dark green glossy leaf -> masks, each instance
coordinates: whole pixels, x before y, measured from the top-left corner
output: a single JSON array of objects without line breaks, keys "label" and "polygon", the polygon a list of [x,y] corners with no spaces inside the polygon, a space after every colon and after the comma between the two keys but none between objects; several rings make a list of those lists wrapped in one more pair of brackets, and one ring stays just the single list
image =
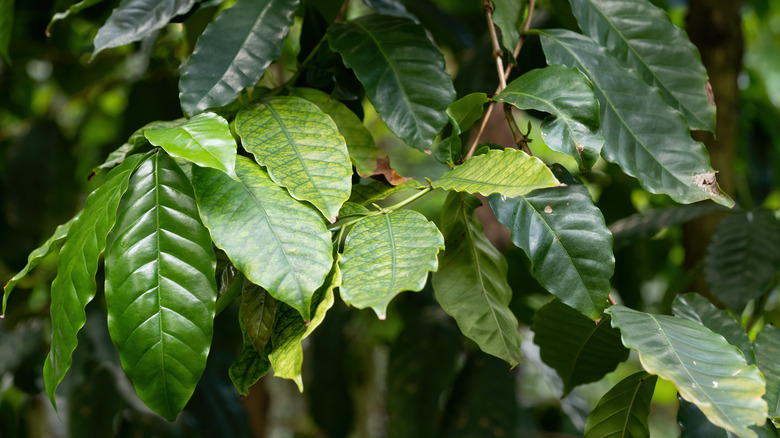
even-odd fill
[{"label": "dark green glossy leaf", "polygon": [[293,21],[293,14],[297,8],[299,0],[238,0],[234,5],[220,14],[206,29],[198,40],[193,53],[185,66],[181,69],[180,98],[185,114],[192,115],[210,108],[223,106],[233,101],[244,88],[255,85],[270,64],[281,55],[283,41]]},{"label": "dark green glossy leaf", "polygon": [[55,230],[52,236],[47,239],[44,243],[29,254],[27,263],[22,270],[4,284],[4,291],[2,303],[2,316],[6,311],[7,300],[16,284],[23,278],[33,269],[46,257],[53,252],[59,250],[62,243],[65,240],[71,226],[78,216],[78,214],[67,222],[58,226]]},{"label": "dark green glossy leaf", "polygon": [[368,177],[377,173],[378,161],[388,159],[384,151],[375,145],[372,135],[357,116],[342,103],[319,90],[308,88],[297,88],[293,91],[315,104],[334,121],[346,143],[350,158],[360,176]]},{"label": "dark green glossy leaf", "polygon": [[433,187],[487,196],[495,192],[508,197],[515,197],[524,195],[536,189],[557,186],[559,182],[543,162],[537,158],[515,149],[491,150],[485,154],[474,156],[466,161],[460,166],[446,173],[438,180],[432,183]]},{"label": "dark green glossy leaf", "polygon": [[681,112],[691,128],[715,132],[715,108],[705,69],[701,62],[698,50],[689,40],[685,32],[672,23],[667,12],[644,0],[577,0],[570,2],[574,13],[584,33],[606,48],[608,52],[626,66],[639,72],[646,82],[659,88],[668,104]]},{"label": "dark green glossy leaf", "polygon": [[658,209],[636,214],[619,220],[610,224],[609,228],[613,235],[615,249],[626,245],[638,239],[651,237],[663,229],[675,225],[681,224],[715,211],[722,211],[726,208],[712,202],[678,206],[662,209]]},{"label": "dark green glossy leaf", "polygon": [[721,335],[731,344],[739,348],[749,365],[756,363],[756,359],[753,346],[748,335],[740,323],[729,313],[716,307],[701,295],[694,293],[689,293],[676,297],[672,305],[672,310],[674,315],[700,324]]},{"label": "dark green glossy leaf", "polygon": [[436,255],[444,246],[443,237],[435,225],[418,212],[407,210],[400,210],[390,213],[367,217],[357,222],[347,236],[344,246],[343,258],[340,262],[343,280],[340,290],[342,298],[347,304],[360,308],[372,307],[381,320],[385,318],[387,305],[393,297],[404,290],[417,291],[422,289],[427,281],[428,271],[435,271],[438,266]]},{"label": "dark green glossy leaf", "polygon": [[595,206],[586,187],[575,179],[561,167],[556,166],[556,174],[565,186],[533,191],[523,197],[505,199],[496,195],[490,197],[490,204],[499,222],[512,231],[512,242],[524,251],[530,258],[534,275],[541,285],[567,304],[593,320],[599,317],[606,306],[610,288],[609,280],[614,270],[614,258],[611,247],[611,237],[600,210]]},{"label": "dark green glossy leaf", "polygon": [[575,387],[582,384],[598,381],[610,372],[614,371],[618,364],[628,359],[629,351],[621,343],[620,332],[610,326],[610,319],[606,316],[595,322],[558,300],[554,300],[537,311],[531,328],[534,333],[534,341],[539,347],[542,360],[556,371],[564,383],[563,396],[565,396]]},{"label": "dark green glossy leaf", "polygon": [[137,393],[147,406],[170,421],[174,420],[192,395],[205,367],[211,344],[217,292],[215,277],[216,260],[208,232],[201,222],[190,182],[172,158],[159,151],[142,163],[130,180],[130,185],[119,206],[115,226],[108,236],[105,263],[106,278],[105,291],[109,333],[118,350],[123,368],[134,385]]},{"label": "dark green glossy leaf", "polygon": [[[681,438],[698,438],[702,437],[713,438],[737,438],[739,435],[734,434],[711,423],[696,405],[678,397],[680,403],[677,417],[677,421],[681,429]],[[772,422],[767,420],[763,426],[753,426],[749,429],[759,438],[777,438],[778,434]]]},{"label": "dark green glossy leaf", "polygon": [[143,156],[135,154],[108,173],[102,185],[88,196],[83,210],[73,222],[68,233],[68,237],[60,252],[57,275],[52,283],[51,298],[52,340],[50,350],[44,365],[44,377],[47,393],[52,404],[56,406],[55,391],[69,369],[72,362],[72,354],[78,343],[77,334],[86,322],[85,308],[95,295],[96,289],[95,275],[97,271],[99,258],[106,246],[106,237],[116,221],[116,212],[122,196],[127,189],[129,180]]},{"label": "dark green glossy leaf", "polygon": [[729,345],[723,337],[696,323],[682,318],[639,312],[620,305],[610,307],[614,326],[620,329],[624,345],[638,351],[640,360],[644,369],[674,383],[682,397],[698,406],[711,422],[740,436],[756,437],[749,427],[766,423],[767,405],[762,396],[765,391],[764,379],[755,365],[747,365],[741,352],[735,346]]},{"label": "dark green glossy leaf", "polygon": [[10,64],[11,60],[8,49],[9,48],[13,25],[14,9],[14,0],[0,0],[0,55],[6,62]]},{"label": "dark green glossy leaf", "polygon": [[454,318],[463,334],[477,343],[482,350],[506,361],[514,367],[522,360],[520,348],[522,338],[518,330],[518,321],[509,307],[513,292],[507,282],[507,263],[503,256],[485,237],[483,227],[473,212],[482,203],[476,196],[450,192],[442,210],[442,231],[445,236],[445,251],[439,254],[439,270],[431,277],[436,299],[445,311]]},{"label": "dark green glossy leaf", "polygon": [[441,436],[449,438],[501,438],[522,436],[518,430],[518,407],[515,375],[508,368],[505,361],[483,354],[478,354],[469,358],[453,385],[452,393],[447,402],[443,423]]},{"label": "dark green glossy leaf", "polygon": [[494,7],[494,11],[492,15],[492,20],[501,30],[501,42],[510,55],[517,44],[523,24],[524,18],[525,0],[492,0]]},{"label": "dark green glossy leaf", "polygon": [[435,437],[442,421],[442,400],[446,397],[462,363],[462,339],[457,329],[450,319],[439,309],[429,306],[405,318],[403,330],[390,347],[388,362],[386,403],[388,415],[387,422],[387,438],[396,438]]},{"label": "dark green glossy leaf", "polygon": [[417,22],[417,18],[413,14],[409,13],[401,0],[362,0],[365,4],[376,12],[380,14],[401,17],[405,17]]},{"label": "dark green glossy leaf", "polygon": [[[602,130],[606,141],[601,155],[609,161],[617,163],[625,173],[638,179],[641,185],[652,193],[665,193],[680,203],[689,203],[709,199],[729,207],[733,205],[733,201],[719,189],[704,146],[691,139],[688,127],[680,113],[667,105],[660,94],[649,85],[645,84],[638,74],[627,69],[607,54],[606,50],[587,37],[564,30],[539,31],[548,63],[576,67],[586,74],[592,83],[600,105]],[[642,96],[641,105],[637,105],[636,96]]]},{"label": "dark green glossy leaf", "polygon": [[642,438],[650,436],[648,424],[648,418],[650,410],[650,403],[658,376],[652,376],[644,372],[639,372],[629,376],[622,380],[607,392],[599,401],[596,407],[589,415],[585,426],[584,437],[589,438],[619,437],[632,438]]},{"label": "dark green glossy leaf", "polygon": [[202,113],[188,120],[179,126],[163,129],[147,129],[144,134],[151,144],[162,147],[172,156],[188,160],[200,166],[213,168],[225,172],[232,178],[237,180],[238,178],[235,172],[235,161],[237,145],[224,118],[214,113]]},{"label": "dark green glossy leaf", "polygon": [[239,311],[239,322],[243,338],[243,346],[242,351],[239,356],[231,365],[229,369],[229,376],[234,385],[241,395],[245,396],[249,395],[249,388],[253,385],[271,369],[271,365],[268,356],[273,348],[271,342],[267,342],[261,354],[257,352],[245,329],[244,323],[243,308]]},{"label": "dark green glossy leaf", "polygon": [[103,50],[139,41],[156,31],[166,26],[173,17],[188,12],[195,3],[195,0],[122,0],[117,8],[113,10],[107,21],[98,31],[95,37],[93,57]]},{"label": "dark green glossy leaf", "polygon": [[408,181],[400,185],[395,186],[378,180],[371,179],[365,184],[358,184],[353,186],[351,195],[348,201],[366,206],[384,199],[393,194],[402,191],[422,187],[419,183],[413,180]]},{"label": "dark green glossy leaf", "polygon": [[769,284],[780,268],[780,254],[777,250],[780,246],[780,224],[771,211],[765,210],[757,210],[748,212],[735,212],[724,218],[718,226],[707,249],[705,261],[705,275],[712,294],[734,311],[740,313],[751,299],[756,299],[767,293]]},{"label": "dark green glossy leaf", "polygon": [[244,148],[255,156],[259,164],[266,167],[273,181],[287,189],[294,198],[311,202],[333,223],[336,219],[339,208],[349,198],[352,170],[345,141],[332,119],[313,103],[299,97],[285,96],[267,99],[256,105],[244,109],[236,115],[235,130],[241,137]]},{"label": "dark green glossy leaf", "polygon": [[292,199],[285,190],[276,185],[262,168],[247,158],[239,156],[236,162],[236,170],[241,182],[230,179],[225,173],[213,169],[195,167],[193,174],[193,182],[201,216],[216,245],[226,252],[234,266],[246,275],[250,281],[263,287],[275,298],[288,304],[300,312],[308,320],[311,296],[324,280],[332,265],[331,237],[319,213],[312,207]]},{"label": "dark green glossy leaf", "polygon": [[254,284],[244,278],[242,287],[241,298],[244,331],[251,341],[252,345],[258,353],[262,353],[271,336],[277,308],[277,301],[261,287]]},{"label": "dark green glossy leaf", "polygon": [[773,326],[767,325],[756,336],[754,345],[757,365],[766,379],[766,385],[767,391],[763,398],[768,402],[769,409],[769,417],[773,419],[780,419],[780,362],[777,361],[780,356],[780,329]]},{"label": "dark green glossy leaf", "polygon": [[448,107],[447,112],[452,130],[451,135],[438,143],[434,152],[434,157],[440,162],[453,164],[459,163],[461,159],[462,145],[460,135],[463,131],[467,130],[478,120],[482,117],[484,104],[489,101],[485,93],[472,93],[454,102]]},{"label": "dark green glossy leaf", "polygon": [[369,99],[390,130],[408,144],[421,150],[428,150],[434,138],[448,121],[445,111],[454,100],[455,94],[451,77],[445,72],[443,56],[427,37],[424,28],[407,19],[381,15],[367,15],[345,23],[334,23],[328,30],[328,39],[331,49],[341,54],[346,66],[353,69],[357,77],[364,86]]},{"label": "dark green glossy leaf", "polygon": [[335,263],[324,283],[315,293],[312,299],[312,317],[310,321],[302,319],[300,314],[291,307],[281,303],[278,308],[271,340],[274,349],[269,353],[269,359],[272,365],[276,377],[285,378],[295,381],[300,391],[303,392],[302,368],[303,358],[303,350],[301,342],[313,332],[322,322],[327,311],[333,306],[334,300],[333,289],[341,284],[341,276],[337,262]]},{"label": "dark green glossy leaf", "polygon": [[493,99],[509,103],[520,109],[533,109],[549,113],[552,116],[545,118],[540,127],[545,144],[553,150],[569,155],[575,159],[582,170],[590,169],[597,159],[604,144],[604,139],[599,129],[599,105],[593,94],[593,87],[585,75],[575,68],[570,69],[559,65],[552,65],[542,69],[531,70],[513,81],[498,95]]}]

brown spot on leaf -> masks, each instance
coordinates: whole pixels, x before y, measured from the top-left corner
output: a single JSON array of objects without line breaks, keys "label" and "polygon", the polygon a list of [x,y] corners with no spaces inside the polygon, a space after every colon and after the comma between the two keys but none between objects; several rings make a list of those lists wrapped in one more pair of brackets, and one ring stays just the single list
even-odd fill
[{"label": "brown spot on leaf", "polygon": [[390,161],[389,157],[385,156],[377,160],[376,168],[371,176],[376,179],[382,180],[383,179],[390,184],[394,186],[400,185],[410,180],[410,178],[404,177],[397,173],[390,165]]},{"label": "brown spot on leaf", "polygon": [[705,173],[694,175],[694,183],[701,188],[713,195],[717,195],[719,194],[717,182],[716,177],[716,172],[705,172]]},{"label": "brown spot on leaf", "polygon": [[716,106],[716,101],[715,103],[714,95],[711,83],[708,79],[705,83],[705,89],[708,100],[708,101],[711,105]]},{"label": "brown spot on leaf", "polygon": [[552,207],[548,205],[544,208],[544,212],[550,214],[548,213],[552,213]]}]

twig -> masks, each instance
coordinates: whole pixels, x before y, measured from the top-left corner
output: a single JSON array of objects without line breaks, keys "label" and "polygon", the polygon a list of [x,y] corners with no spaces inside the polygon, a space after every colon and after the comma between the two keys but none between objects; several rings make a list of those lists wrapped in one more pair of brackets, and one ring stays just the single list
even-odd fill
[{"label": "twig", "polygon": [[616,305],[617,303],[610,293],[607,298],[610,305]]},{"label": "twig", "polygon": [[[497,36],[495,26],[492,20],[493,6],[491,0],[483,0],[483,5],[496,61],[499,79],[499,85],[494,94],[500,93],[506,86],[506,81],[510,74],[513,67],[511,64],[504,68]],[[513,51],[513,58],[517,60],[525,39],[525,33],[529,30],[535,6],[535,0],[530,0],[526,17],[523,27],[523,31],[520,35]],[[472,157],[475,151],[489,119],[492,114],[495,102],[491,102],[484,116],[477,134],[472,142],[464,160]],[[524,150],[528,149],[526,144]]]},{"label": "twig", "polygon": [[348,8],[350,1],[351,0],[345,0],[337,16],[334,21],[339,22],[344,21]]},{"label": "twig", "polygon": [[513,136],[516,146],[521,150],[530,156],[533,156],[528,145],[529,140],[526,135],[519,129],[512,113],[512,107],[509,103],[504,103],[503,106],[504,113],[511,132]]}]

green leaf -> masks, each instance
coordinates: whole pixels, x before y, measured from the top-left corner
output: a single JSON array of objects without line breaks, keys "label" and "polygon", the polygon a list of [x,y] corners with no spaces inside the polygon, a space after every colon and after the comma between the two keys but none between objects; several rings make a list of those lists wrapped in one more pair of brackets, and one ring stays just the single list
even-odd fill
[{"label": "green leaf", "polygon": [[275,376],[295,381],[300,391],[303,392],[302,370],[303,356],[302,340],[310,335],[322,322],[326,313],[334,304],[334,296],[333,289],[341,284],[341,273],[336,262],[324,283],[315,293],[312,299],[312,319],[309,321],[302,319],[299,313],[289,306],[281,303],[278,308],[271,340],[274,349],[269,353],[269,359],[273,367]]},{"label": "green leaf", "polygon": [[166,26],[173,17],[183,14],[189,11],[195,3],[195,0],[122,0],[118,7],[114,9],[106,22],[98,31],[95,37],[93,57],[103,50],[139,41],[156,31]]},{"label": "green leaf", "polygon": [[780,363],[777,359],[780,355],[780,329],[770,325],[767,325],[757,334],[754,345],[757,365],[765,378],[767,391],[763,398],[768,402],[769,409],[769,417],[775,420],[780,418]]},{"label": "green leaf", "polygon": [[241,305],[243,317],[243,323],[244,331],[249,338],[252,345],[258,353],[262,353],[271,336],[277,308],[277,301],[261,287],[244,278],[242,286],[241,299]]},{"label": "green leaf", "polygon": [[260,165],[265,166],[274,182],[288,189],[293,198],[310,202],[332,222],[336,220],[339,208],[349,198],[352,170],[345,141],[332,119],[314,104],[304,99],[290,96],[269,98],[256,105],[244,109],[236,115],[235,127],[245,149],[253,154]]},{"label": "green leaf", "polygon": [[328,31],[328,40],[331,48],[342,56],[345,66],[353,69],[358,79],[364,86],[369,99],[390,130],[408,144],[421,150],[428,150],[434,138],[448,121],[445,110],[456,99],[451,77],[445,71],[443,56],[428,38],[423,27],[405,18],[377,15],[367,15],[348,22],[332,24]]},{"label": "green leaf", "polygon": [[297,88],[293,91],[313,103],[334,121],[345,141],[350,158],[360,176],[368,177],[377,173],[377,162],[388,158],[385,152],[375,145],[372,135],[357,116],[342,103],[319,90],[308,88]]},{"label": "green leaf", "polygon": [[[697,406],[678,397],[679,401],[679,406],[677,420],[681,430],[681,438],[698,438],[702,437],[713,438],[737,438],[738,436],[719,427],[712,424]],[[750,429],[757,434],[758,438],[778,438],[778,433],[771,421],[767,421],[761,426],[751,426]]]},{"label": "green leaf", "polygon": [[685,32],[672,23],[667,12],[644,0],[571,0],[572,10],[584,33],[606,48],[609,53],[629,68],[636,69],[646,82],[659,88],[668,104],[681,112],[692,129],[715,131],[715,108],[710,91],[706,72],[697,49],[689,40]]},{"label": "green leaf", "polygon": [[5,60],[9,65],[11,61],[9,50],[10,41],[13,27],[14,7],[14,0],[0,0],[0,55]]},{"label": "green leaf", "polygon": [[232,102],[244,88],[255,85],[264,73],[268,66],[281,55],[284,38],[293,22],[293,16],[300,0],[238,0],[234,5],[220,14],[206,29],[198,40],[193,53],[181,70],[180,91],[180,98],[184,112],[190,116],[209,108],[220,107]]},{"label": "green leaf", "polygon": [[390,213],[367,217],[357,222],[347,236],[344,246],[344,251],[340,263],[343,281],[339,291],[345,303],[360,308],[372,307],[381,320],[385,318],[387,305],[393,297],[405,290],[420,291],[427,281],[428,271],[435,271],[438,266],[436,255],[444,246],[443,237],[435,225],[418,212],[407,210],[400,210]]},{"label": "green leaf", "polygon": [[649,375],[645,372],[638,372],[623,379],[607,392],[599,401],[596,407],[589,415],[586,422],[584,433],[584,438],[622,437],[631,438],[649,437],[648,417],[650,410],[650,403],[658,377]]},{"label": "green leaf", "polygon": [[348,201],[358,204],[366,206],[384,199],[391,195],[402,191],[421,187],[419,182],[412,180],[408,181],[399,185],[394,186],[381,181],[371,179],[365,184],[357,184],[352,187],[352,192]]},{"label": "green leaf", "polygon": [[687,293],[687,294],[676,296],[672,305],[672,311],[675,316],[687,319],[702,325],[725,338],[727,342],[739,348],[745,358],[748,365],[753,365],[756,361],[753,345],[748,335],[740,323],[729,313],[716,307],[704,297],[695,293]]},{"label": "green leaf", "polygon": [[[718,188],[704,145],[691,139],[688,127],[679,112],[668,106],[656,90],[643,82],[638,75],[622,66],[601,47],[587,37],[564,30],[544,30],[539,32],[548,63],[576,67],[586,74],[591,81],[600,104],[602,130],[606,141],[601,155],[609,161],[617,163],[625,173],[638,179],[641,185],[652,193],[663,193],[682,203],[689,203],[709,199],[729,207],[733,205],[732,201]],[[636,96],[642,96],[641,105],[637,105]]]},{"label": "green leaf", "polygon": [[507,282],[507,263],[504,257],[485,237],[483,227],[473,212],[482,203],[476,196],[450,192],[442,210],[442,231],[445,236],[445,251],[439,254],[439,269],[431,278],[436,299],[445,311],[454,318],[463,334],[475,342],[485,352],[500,358],[515,366],[522,360],[520,346],[522,338],[518,330],[518,321],[509,307],[513,292]]},{"label": "green leaf", "polygon": [[27,263],[22,270],[18,272],[15,276],[8,280],[4,286],[4,292],[2,304],[2,315],[5,315],[6,310],[7,300],[16,284],[23,278],[33,269],[46,257],[53,252],[59,250],[61,243],[65,240],[71,226],[78,216],[78,214],[67,222],[58,226],[53,233],[42,245],[35,249],[29,254]]},{"label": "green leaf", "polygon": [[413,14],[409,13],[401,0],[362,0],[365,4],[379,14],[402,17],[405,17],[417,22],[417,18]]},{"label": "green leaf", "polygon": [[707,249],[704,273],[712,294],[735,312],[740,313],[751,299],[756,299],[769,292],[768,287],[780,268],[780,254],[777,250],[780,245],[780,223],[770,210],[757,210],[746,212],[735,212],[724,218],[718,226]]},{"label": "green leaf", "polygon": [[263,287],[275,298],[297,309],[308,321],[311,298],[316,289],[321,285],[332,265],[331,236],[316,210],[289,197],[286,191],[275,184],[262,168],[247,158],[239,156],[236,162],[236,170],[241,182],[234,181],[222,172],[207,168],[195,168],[193,172],[193,183],[202,219],[209,231],[216,246],[225,251],[233,264],[252,282]]},{"label": "green leaf", "polygon": [[436,436],[441,424],[443,407],[441,401],[446,399],[447,395],[463,361],[462,340],[457,329],[450,319],[445,316],[441,310],[432,306],[428,306],[404,319],[404,328],[390,347],[387,369],[386,405],[388,414],[386,430],[388,438],[431,437]]},{"label": "green leaf", "polygon": [[89,7],[100,3],[105,0],[83,0],[69,6],[67,10],[60,12],[54,14],[50,22],[47,26],[46,31],[47,36],[50,36],[50,31],[54,23],[58,21],[62,20],[68,17],[72,14],[76,14]]},{"label": "green leaf", "polygon": [[754,364],[748,366],[742,353],[735,347],[727,343],[723,337],[696,323],[680,318],[639,312],[620,305],[610,307],[614,325],[621,330],[624,345],[638,351],[640,360],[644,369],[674,383],[683,398],[697,405],[712,423],[743,437],[756,437],[755,433],[750,430],[749,426],[765,424],[767,413],[767,403],[761,398],[765,391],[764,379]]},{"label": "green leaf", "polygon": [[163,129],[149,129],[143,133],[151,144],[161,147],[172,156],[188,160],[200,166],[213,168],[224,172],[237,181],[238,177],[235,172],[235,161],[237,146],[226,120],[217,114],[211,113],[202,113],[188,120],[179,126]]},{"label": "green leaf", "polygon": [[599,317],[606,306],[610,288],[609,279],[614,271],[614,258],[611,247],[611,237],[600,210],[594,205],[587,188],[556,164],[556,175],[566,186],[537,190],[521,197],[507,199],[497,196],[490,196],[490,204],[499,222],[512,231],[512,242],[526,253],[531,261],[534,275],[541,285],[571,307],[594,320]]},{"label": "green leaf", "polygon": [[518,42],[524,19],[525,0],[493,0],[494,10],[492,16],[492,20],[501,30],[501,41],[505,49],[511,54]]},{"label": "green leaf", "polygon": [[531,70],[513,81],[498,95],[493,99],[502,102],[507,102],[520,109],[533,109],[549,113],[552,116],[545,118],[540,127],[545,144],[552,149],[575,158],[582,170],[590,169],[596,161],[604,144],[604,139],[599,129],[599,105],[593,94],[593,87],[585,75],[575,68],[567,68],[560,65],[552,65],[541,69]]},{"label": "green leaf", "polygon": [[215,278],[216,259],[208,232],[200,221],[193,191],[188,178],[167,154],[158,152],[142,163],[130,180],[130,185],[119,206],[115,227],[108,236],[105,260],[105,290],[109,333],[118,350],[123,368],[134,385],[139,396],[147,406],[170,421],[174,420],[192,395],[205,367],[211,343],[217,288]]},{"label": "green leaf", "polygon": [[239,322],[243,338],[243,349],[239,356],[231,365],[229,369],[229,376],[234,385],[241,395],[245,396],[249,395],[249,388],[253,385],[271,369],[271,365],[268,356],[272,350],[272,346],[271,342],[267,342],[262,352],[258,353],[255,349],[245,329],[244,323],[243,308],[239,310]]},{"label": "green leaf", "polygon": [[106,237],[116,220],[116,212],[122,196],[127,189],[130,177],[143,157],[139,155],[133,155],[108,173],[102,185],[88,196],[83,210],[71,224],[66,241],[61,250],[58,265],[58,272],[52,284],[51,291],[52,340],[50,350],[44,365],[44,379],[47,393],[52,403],[56,408],[55,390],[66,374],[72,362],[72,354],[78,343],[77,334],[86,322],[85,308],[95,295],[96,287],[95,275],[97,271],[99,258],[106,246]]},{"label": "green leaf", "polygon": [[485,93],[472,93],[454,102],[448,107],[447,112],[452,131],[451,135],[437,144],[434,153],[434,157],[441,162],[454,164],[460,162],[461,158],[462,146],[460,135],[463,131],[467,130],[478,120],[482,117],[484,104],[490,101]]},{"label": "green leaf", "polygon": [[715,211],[726,211],[725,207],[708,202],[698,204],[677,206],[668,208],[651,210],[643,213],[638,213],[609,224],[609,229],[613,235],[614,245],[616,249],[641,238],[651,237],[663,229],[675,225],[681,224]]},{"label": "green leaf", "polygon": [[555,186],[559,184],[553,174],[541,160],[514,149],[490,150],[485,154],[474,156],[455,169],[444,174],[439,180],[432,183],[433,187],[462,192],[477,193],[487,196],[493,193],[499,193],[508,197],[515,197],[524,195],[536,189]]},{"label": "green leaf", "polygon": [[610,372],[614,371],[618,364],[628,359],[629,351],[621,343],[620,332],[609,325],[609,317],[605,317],[595,322],[558,300],[554,300],[536,312],[531,329],[534,333],[534,341],[539,347],[542,360],[556,371],[563,381],[564,385],[563,394],[564,398],[575,387],[582,384],[598,381]]},{"label": "green leaf", "polygon": [[129,137],[126,143],[110,153],[104,162],[92,169],[92,174],[94,175],[105,169],[110,169],[123,162],[126,157],[139,150],[144,146],[150,144],[145,136],[145,132],[149,130],[156,130],[176,127],[182,125],[186,120],[182,118],[169,121],[156,121],[149,123],[138,129]]}]

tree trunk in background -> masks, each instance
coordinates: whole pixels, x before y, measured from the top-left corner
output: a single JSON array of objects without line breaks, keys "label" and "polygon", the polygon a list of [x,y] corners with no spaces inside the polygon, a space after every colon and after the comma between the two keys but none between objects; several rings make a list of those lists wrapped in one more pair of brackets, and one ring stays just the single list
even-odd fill
[{"label": "tree trunk in background", "polygon": [[[717,179],[721,188],[731,196],[735,195],[734,184],[734,159],[737,151],[738,133],[739,90],[737,84],[737,78],[742,68],[743,42],[740,9],[742,5],[742,0],[690,0],[687,20],[687,32],[692,42],[698,47],[709,76],[717,108],[716,138],[711,133],[695,132],[692,137],[703,142],[710,154],[712,166],[718,172]],[[685,269],[692,269],[703,259],[711,237],[724,214],[712,214],[684,224]],[[689,289],[709,295],[703,273],[698,276]]]}]

